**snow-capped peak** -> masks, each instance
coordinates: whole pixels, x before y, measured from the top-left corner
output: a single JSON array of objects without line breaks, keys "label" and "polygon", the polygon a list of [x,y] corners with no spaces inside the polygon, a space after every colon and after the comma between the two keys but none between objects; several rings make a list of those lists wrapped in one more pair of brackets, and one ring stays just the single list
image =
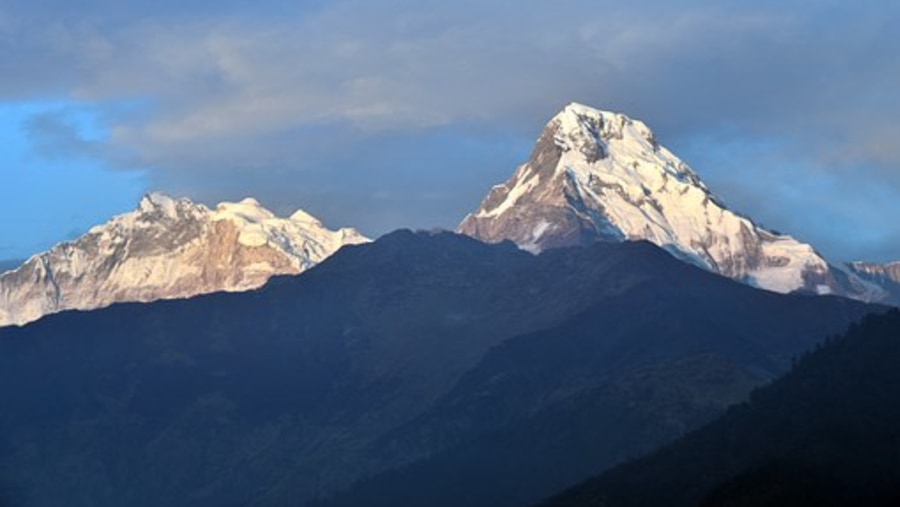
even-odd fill
[{"label": "snow-capped peak", "polygon": [[143,196],[139,203],[138,208],[139,211],[145,213],[154,213],[160,211],[167,216],[175,216],[177,208],[177,201],[166,195],[158,192],[153,192]]},{"label": "snow-capped peak", "polygon": [[321,225],[318,219],[301,209],[297,209],[290,217],[290,220],[299,223],[304,224],[308,224]]},{"label": "snow-capped peak", "polygon": [[175,199],[160,193],[150,193],[143,197],[134,211],[116,216],[74,241],[59,244],[48,251],[34,256],[21,266],[0,276],[0,326],[27,323],[44,315],[67,309],[94,309],[116,302],[180,298],[218,291],[239,291],[259,287],[273,275],[300,273],[329,256],[343,245],[369,241],[354,229],[328,230],[314,217],[304,213],[301,220],[279,218],[254,199],[248,198],[235,203],[224,202],[211,209],[186,199]]},{"label": "snow-capped peak", "polygon": [[659,143],[649,126],[622,114],[571,103],[551,119],[544,128],[529,159],[506,183],[493,187],[478,209],[462,221],[458,231],[492,243],[507,239],[534,253],[548,248],[600,241],[649,240],[687,261],[755,286],[785,293],[800,290],[821,293],[847,293],[851,292],[835,279],[827,262],[809,245],[762,228],[725,207],[687,165]]},{"label": "snow-capped peak", "polygon": [[213,215],[215,219],[224,219],[228,218],[248,223],[259,223],[276,218],[274,214],[265,208],[256,200],[252,198],[246,198],[236,203],[226,202],[218,204]]},{"label": "snow-capped peak", "polygon": [[[659,145],[653,132],[644,122],[630,118],[624,114],[601,110],[577,103],[571,103],[552,119],[548,125],[550,129],[555,129],[554,142],[564,150],[577,149],[589,160],[598,160],[612,155],[618,157],[627,156],[637,162],[651,162],[633,166],[630,175],[639,180],[658,185],[662,182],[661,175],[667,175],[689,183],[709,194],[708,190],[697,174],[665,148]],[[615,148],[617,153],[609,154],[610,148]],[[660,161],[664,163],[653,164]]]},{"label": "snow-capped peak", "polygon": [[869,284],[871,289],[876,293],[879,291],[887,293],[889,297],[882,299],[900,306],[900,261],[884,263],[864,262],[857,262],[846,263],[846,268],[856,277]]},{"label": "snow-capped peak", "polygon": [[578,103],[573,102],[568,105],[550,121],[557,123],[557,131],[562,136],[588,139],[597,144],[614,138],[619,139],[630,136],[642,139],[653,147],[657,146],[652,132],[642,121],[634,120],[623,114],[598,109]]}]

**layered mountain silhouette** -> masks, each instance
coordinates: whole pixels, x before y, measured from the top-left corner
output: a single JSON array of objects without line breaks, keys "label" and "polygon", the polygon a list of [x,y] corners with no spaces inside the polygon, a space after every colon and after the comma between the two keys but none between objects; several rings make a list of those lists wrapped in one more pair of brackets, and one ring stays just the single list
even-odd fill
[{"label": "layered mountain silhouette", "polygon": [[[118,304],[92,312],[66,311],[24,326],[0,328],[0,475],[15,502],[27,505],[304,505],[331,498],[335,504],[368,490],[365,505],[477,505],[502,505],[535,500],[675,438],[707,421],[765,381],[789,369],[793,357],[878,307],[840,298],[785,295],[760,291],[686,264],[648,242],[600,243],[581,248],[551,249],[535,257],[508,242],[491,246],[456,234],[398,231],[369,244],[348,246],[297,277],[277,277],[258,290],[148,303]],[[393,473],[421,477],[410,497],[390,487]],[[451,468],[460,480],[440,475]]]},{"label": "layered mountain silhouette", "polygon": [[[545,126],[530,159],[505,184],[497,185],[455,233],[395,231],[372,243],[353,229],[330,230],[304,211],[280,219],[252,199],[209,207],[157,194],[146,195],[136,209],[0,273],[0,503],[40,506],[246,505],[492,507],[526,505],[667,444],[729,412],[717,422],[646,459],[621,467],[553,500],[561,505],[697,505],[744,505],[798,498],[878,500],[895,491],[883,486],[894,470],[892,409],[879,414],[876,402],[896,402],[889,373],[891,318],[872,320],[802,361],[788,377],[751,396],[752,390],[790,371],[797,358],[862,317],[888,310],[869,301],[900,303],[898,264],[831,264],[811,246],[769,230],[728,209],[683,162],[659,144],[647,125],[622,115],[571,103]],[[695,472],[705,478],[662,500]],[[861,464],[855,470],[830,465],[847,456]],[[632,495],[659,473],[661,486]],[[876,497],[858,496],[864,483],[876,489]],[[883,379],[867,399],[861,389]],[[706,454],[694,463],[684,462],[692,451]],[[862,483],[860,469],[878,480]],[[847,436],[848,447],[827,441]],[[858,380],[869,367],[875,380]],[[871,455],[852,454],[856,445]]]},{"label": "layered mountain silhouette", "polygon": [[753,393],[749,402],[736,407],[710,425],[649,456],[614,469],[543,504],[547,507],[630,506],[739,506],[762,505],[819,506],[890,506],[900,504],[900,372],[896,367],[900,358],[900,312],[895,310],[886,315],[870,317],[844,335],[803,358],[787,376]]},{"label": "layered mountain silhouette", "polygon": [[[807,244],[763,228],[727,208],[687,165],[662,146],[646,124],[623,115],[572,103],[551,119],[541,134],[529,160],[505,183],[494,187],[477,210],[465,218],[457,230],[487,242],[510,240],[529,251],[603,241],[648,240],[685,261],[753,286],[784,293],[795,292],[842,295],[862,300],[900,304],[897,264],[852,263],[836,268]],[[261,286],[272,275],[301,273],[344,245],[369,241],[353,229],[330,230],[301,209],[288,218],[279,218],[249,197],[238,203],[220,203],[215,209],[158,194],[148,194],[136,209],[95,227],[81,237],[35,255],[16,268],[0,265],[0,326],[28,323],[50,313],[68,309],[89,310],[120,302],[181,298],[221,291],[240,291]]]},{"label": "layered mountain silhouette", "polygon": [[235,203],[221,203],[213,210],[185,199],[176,200],[155,192],[145,196],[134,211],[116,217],[72,241],[58,244],[48,251],[33,256],[17,268],[0,269],[0,326],[29,323],[47,314],[69,309],[91,310],[119,302],[182,298],[219,291],[240,291],[262,286],[272,275],[301,273],[344,245],[369,241],[353,229],[328,230],[315,218],[300,209],[288,218],[279,218],[251,198]]},{"label": "layered mountain silhouette", "polygon": [[587,244],[598,241],[648,240],[683,260],[750,285],[782,293],[797,292],[844,295],[858,299],[900,302],[900,298],[870,277],[860,277],[845,268],[828,262],[812,246],[763,228],[725,206],[684,162],[660,144],[646,124],[623,115],[573,103],[554,116],[543,129],[528,161],[517,169],[508,181],[492,188],[477,210],[466,217],[457,230],[488,242],[511,240],[527,250],[539,251],[555,247]]}]

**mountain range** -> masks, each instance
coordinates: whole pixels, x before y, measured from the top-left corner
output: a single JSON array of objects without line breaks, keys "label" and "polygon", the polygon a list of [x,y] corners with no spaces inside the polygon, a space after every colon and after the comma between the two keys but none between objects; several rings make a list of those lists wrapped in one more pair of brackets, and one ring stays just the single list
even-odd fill
[{"label": "mountain range", "polygon": [[[683,434],[745,397],[751,388],[786,371],[795,356],[864,315],[884,308],[827,296],[784,295],[760,291],[683,263],[648,242],[600,243],[581,248],[552,249],[535,256],[507,242],[491,246],[457,234],[398,231],[369,244],[348,246],[299,276],[275,278],[260,289],[141,304],[120,304],[89,312],[61,312],[23,327],[0,328],[0,474],[18,505],[302,505],[332,496],[359,480],[406,466],[423,470],[429,502],[404,505],[512,505],[537,499]],[[440,464],[461,462],[472,489],[427,488],[448,480]],[[510,442],[511,455],[490,452],[498,442]],[[396,488],[388,488],[387,505],[399,505]],[[540,461],[554,452],[559,461]],[[364,505],[379,505],[371,496]]]},{"label": "mountain range", "polygon": [[273,275],[300,273],[330,255],[343,245],[369,241],[353,229],[328,230],[318,220],[300,209],[287,219],[277,218],[252,198],[235,203],[221,203],[214,209],[182,199],[176,200],[161,194],[148,194],[141,200],[136,210],[116,217],[70,242],[65,242],[32,257],[18,267],[0,274],[0,326],[29,323],[47,314],[69,309],[91,310],[119,302],[182,298],[218,291],[240,291],[260,287]]},{"label": "mountain range", "polygon": [[[572,103],[551,119],[542,131],[530,158],[506,183],[493,187],[478,209],[463,220],[457,231],[487,242],[510,240],[529,252],[602,241],[648,240],[687,262],[756,287],[783,293],[798,292],[841,295],[860,300],[900,304],[900,275],[896,264],[850,263],[844,266],[828,262],[812,246],[759,226],[750,219],[728,209],[686,164],[661,145],[646,124],[623,115]],[[369,240],[353,229],[330,230],[302,209],[286,219],[278,218],[252,199],[218,205],[215,209],[151,193],[142,199],[137,209],[95,227],[76,240],[60,244],[27,260],[20,267],[0,269],[0,326],[29,323],[49,313],[67,309],[89,310],[120,302],[181,298],[218,291],[240,291],[262,286],[271,275],[300,273],[345,245]]]},{"label": "mountain range", "polygon": [[[397,230],[372,241],[351,228],[332,231],[303,210],[281,219],[252,199],[208,207],[156,193],[146,195],[135,209],[0,274],[0,504],[43,506],[161,505],[523,507],[674,441],[676,450],[698,440],[729,438],[762,448],[758,435],[795,442],[806,425],[791,405],[828,411],[800,398],[838,389],[863,374],[863,350],[829,342],[824,350],[845,352],[853,365],[837,366],[839,353],[823,353],[836,376],[827,383],[818,359],[798,358],[858,320],[900,303],[900,264],[830,263],[810,245],[765,228],[726,207],[690,168],[660,144],[645,124],[622,115],[571,103],[545,126],[528,161],[506,183],[496,186],[454,232]],[[793,463],[783,470],[780,455],[723,466],[715,452],[691,469],[687,451],[663,451],[668,468],[709,474],[701,492],[686,499],[734,498],[735,487],[756,486],[773,473],[798,475]],[[653,479],[640,465],[626,465],[554,500],[595,502]],[[891,358],[885,343],[845,338],[839,344],[860,343]],[[788,385],[782,406],[758,401]],[[723,425],[735,430],[725,436],[680,437],[704,434]],[[685,479],[677,473],[661,483],[660,491]],[[773,409],[773,424],[762,420]]]}]

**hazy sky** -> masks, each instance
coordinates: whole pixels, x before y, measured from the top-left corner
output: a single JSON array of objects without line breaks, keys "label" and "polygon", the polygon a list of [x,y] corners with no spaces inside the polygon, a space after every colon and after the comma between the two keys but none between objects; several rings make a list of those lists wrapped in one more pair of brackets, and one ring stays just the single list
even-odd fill
[{"label": "hazy sky", "polygon": [[526,157],[543,124],[569,101],[627,113],[648,123],[662,143],[686,161],[729,206],[767,226],[811,242],[832,259],[900,259],[900,17],[900,1],[730,1],[466,0],[434,2],[421,0],[244,1],[0,0],[0,258],[24,257],[133,207],[143,192],[155,189],[209,203],[252,195],[280,214],[301,206],[334,227],[352,225],[373,236],[398,227],[454,227],[494,184],[507,178]]}]

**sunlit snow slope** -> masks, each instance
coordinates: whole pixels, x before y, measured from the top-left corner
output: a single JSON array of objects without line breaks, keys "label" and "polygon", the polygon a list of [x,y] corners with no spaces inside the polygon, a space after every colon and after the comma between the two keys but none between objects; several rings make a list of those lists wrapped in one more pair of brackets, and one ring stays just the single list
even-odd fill
[{"label": "sunlit snow slope", "polygon": [[353,229],[329,230],[305,211],[298,211],[288,218],[279,218],[252,199],[220,204],[213,210],[185,199],[176,200],[161,194],[151,194],[144,197],[135,211],[118,216],[73,241],[59,244],[46,252],[33,256],[18,268],[0,275],[0,325],[25,324],[47,314],[69,309],[94,309],[118,302],[181,298],[218,291],[240,291],[259,287],[273,275],[300,273],[332,254],[343,245],[367,242],[366,238]]},{"label": "sunlit snow slope", "polygon": [[687,165],[658,143],[646,124],[623,115],[572,103],[550,120],[541,134],[531,156],[506,183],[494,187],[476,211],[466,217],[457,230],[487,242],[511,240],[529,251],[601,241],[649,240],[685,260],[747,284],[782,293],[805,291],[820,294],[836,293],[869,300],[883,297],[883,291],[831,265],[809,245],[760,227],[724,206]]}]

